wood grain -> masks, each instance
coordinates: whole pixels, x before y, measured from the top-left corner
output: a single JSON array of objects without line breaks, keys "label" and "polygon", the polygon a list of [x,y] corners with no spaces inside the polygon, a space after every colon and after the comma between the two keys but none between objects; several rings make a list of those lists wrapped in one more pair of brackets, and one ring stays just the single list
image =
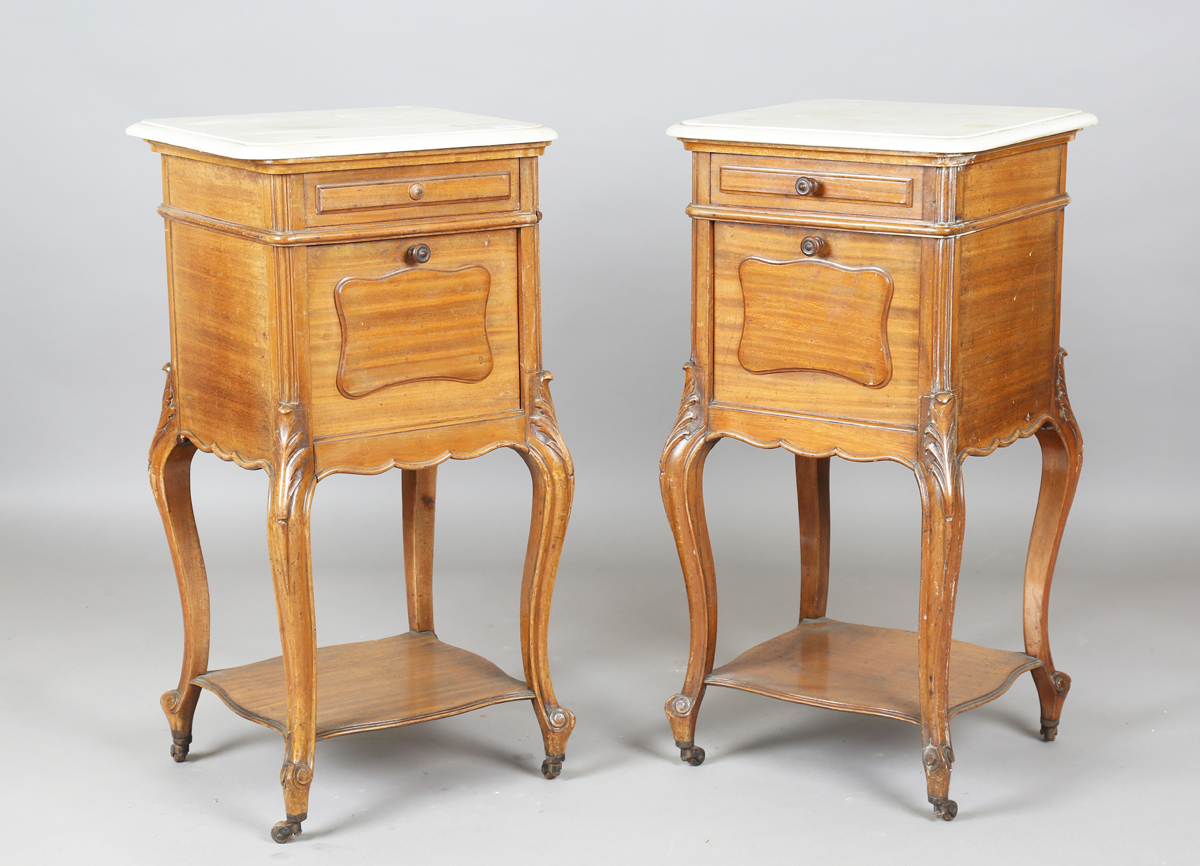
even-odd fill
[{"label": "wood grain", "polygon": [[801,558],[800,622],[826,616],[829,583],[831,522],[829,490],[830,457],[816,458],[796,455],[795,462]]},{"label": "wood grain", "polygon": [[893,287],[890,275],[878,268],[851,268],[814,259],[779,262],[754,257],[744,260],[739,270],[744,306],[743,329],[737,355],[743,367],[753,373],[808,372],[832,374],[869,387],[883,386],[892,375],[887,338],[887,322]]},{"label": "wood grain", "polygon": [[215,164],[171,156],[164,156],[164,204],[179,210],[220,219],[227,222],[268,229],[273,226],[269,177],[243,167]]},{"label": "wood grain", "polygon": [[435,465],[420,469],[402,469],[402,526],[405,582],[410,632],[432,632],[434,628],[432,586],[437,469]]},{"label": "wood grain", "polygon": [[[459,714],[500,702],[533,699],[533,691],[482,657],[439,641],[432,633],[409,633],[378,640],[324,647],[317,651],[317,694],[316,739],[399,726]],[[287,708],[282,657],[238,667],[205,673],[194,682],[218,695],[233,711],[246,718],[284,733],[286,729]]]},{"label": "wood grain", "polygon": [[[922,723],[919,692],[917,636],[914,632],[857,625],[821,618],[805,621],[791,631],[760,644],[713,671],[706,679],[707,684],[749,691],[797,703],[899,719],[916,725]],[[995,699],[1006,691],[1020,674],[1042,664],[1038,659],[1025,654],[989,649],[953,640],[950,664],[950,715],[955,715]]]},{"label": "wood grain", "polygon": [[[958,812],[948,793],[953,762],[949,718],[997,696],[1024,670],[1032,670],[1039,697],[1043,738],[1054,739],[1070,678],[1052,665],[1047,635],[1049,583],[1081,464],[1082,438],[1067,401],[1057,337],[1066,144],[1074,135],[1061,135],[983,153],[934,155],[684,140],[693,157],[692,352],[683,404],[663,451],[659,480],[686,586],[692,635],[683,687],[666,702],[666,713],[682,760],[697,766],[705,757],[693,736],[707,685],[730,686],[802,703],[899,718],[920,725],[927,794],[937,816],[949,820]],[[800,627],[713,671],[717,616],[716,581],[704,512],[702,477],[707,454],[721,437],[795,453],[801,541]],[[834,455],[857,461],[893,460],[914,470],[923,507],[918,632],[914,634],[825,621],[829,574],[829,458]],[[965,523],[962,459],[1036,434],[1043,448],[1044,478],[1025,571],[1024,622],[1027,655],[984,649],[951,640]],[[801,176],[818,181],[816,194],[800,194],[794,185]],[[800,247],[804,237],[821,238],[825,248],[805,252]],[[890,301],[880,286],[890,279]]]},{"label": "wood grain", "polygon": [[245,461],[269,460],[271,419],[274,402],[272,349],[266,336],[271,330],[271,299],[270,258],[267,250],[250,242],[176,223],[170,228],[169,263],[171,274],[175,378],[181,430],[227,458],[234,452]]},{"label": "wood grain", "polygon": [[484,267],[471,266],[453,270],[425,267],[406,268],[375,279],[344,278],[333,293],[341,330],[341,353],[337,378],[338,391],[347,398],[359,398],[402,383],[436,379],[474,383],[487,378],[494,365],[487,333],[487,307],[492,276]]},{"label": "wood grain", "polygon": [[[311,247],[307,255],[307,279],[313,435],[317,440],[417,428],[500,415],[521,409],[516,239],[513,230]],[[427,293],[436,286],[425,282],[425,301],[383,292],[380,302],[387,311],[383,323],[377,314],[364,322],[368,330],[379,326],[422,337],[417,345],[392,336],[382,343],[371,338],[372,352],[392,365],[360,376],[372,390],[353,399],[337,387],[345,337],[335,298],[346,280],[386,280],[404,268],[405,251],[417,241],[429,244],[432,258],[419,274],[483,269],[489,278],[483,329],[492,364],[487,376],[473,381],[421,378],[437,372],[448,356],[468,357],[481,346],[478,330],[470,345],[457,346],[442,337],[464,336],[454,315],[459,306],[453,294],[435,302]],[[403,373],[408,366],[415,377],[381,389],[378,384]],[[459,277],[445,277],[433,283],[458,291],[463,284]],[[409,311],[415,313],[410,321],[403,321]]]},{"label": "wood grain", "polygon": [[1065,193],[1062,184],[1066,154],[1066,142],[1058,142],[1033,149],[1022,149],[994,154],[974,161],[963,168],[958,174],[958,200],[961,204],[958,218],[969,220],[1004,211],[1038,201],[1051,199]]},{"label": "wood grain", "polygon": [[[857,329],[871,332],[879,352],[881,317],[886,311],[886,343],[890,357],[891,375],[881,387],[867,387],[844,376],[818,371],[790,371],[760,375],[745,368],[738,355],[746,328],[747,305],[743,290],[742,267],[750,259],[784,262],[799,260],[801,241],[814,232],[801,228],[717,223],[715,227],[714,332],[714,399],[725,404],[790,411],[827,417],[916,427],[918,322],[921,249],[916,239],[824,230],[818,233],[830,247],[826,261],[843,268],[870,268],[889,277],[893,288],[886,310],[881,310],[878,296],[869,299],[875,308],[859,312],[856,296],[839,303],[820,303],[825,296],[821,286],[810,287],[797,280],[778,277],[774,314],[798,315],[805,298],[827,320],[832,312],[836,319],[823,335],[825,349],[818,352],[810,346],[794,349],[825,365],[836,366],[837,345],[860,353],[846,364],[861,360],[862,339],[850,336],[842,325],[850,321],[870,323]],[[756,298],[769,298],[759,286]],[[805,270],[818,270],[820,266],[803,265]],[[825,326],[814,323],[810,330]]]},{"label": "wood grain", "polygon": [[385,169],[361,169],[308,173],[303,176],[305,225],[309,227],[345,225],[358,223],[509,211],[520,208],[517,160],[509,159],[437,165],[404,166]]},{"label": "wood grain", "polygon": [[[717,205],[780,209],[801,213],[847,214],[896,218],[917,219],[922,217],[925,170],[919,166],[853,163],[824,159],[792,158],[714,154],[711,162],[712,204]],[[820,184],[815,192],[803,196],[796,193],[795,182],[800,177],[811,177]]]},{"label": "wood grain", "polygon": [[[149,473],[175,564],[186,628],[180,685],[162,696],[176,761],[187,758],[199,686],[217,691],[236,712],[284,733],[285,753],[280,775],[287,818],[271,831],[277,843],[298,836],[308,808],[317,739],[436,718],[504,701],[531,700],[547,754],[541,770],[549,779],[558,776],[575,719],[556,699],[550,678],[547,639],[551,596],[573,496],[574,469],[560,433],[541,364],[537,176],[542,144],[262,162],[229,159],[162,145],[164,192],[173,353],[162,413],[151,451]],[[433,523],[437,465],[447,459],[468,459],[504,446],[518,451],[529,465],[535,491],[520,605],[524,683],[477,656],[440,643],[432,633]],[[336,472],[376,474],[393,468],[404,472],[402,512],[410,635],[318,650],[311,561],[310,512],[317,479]],[[197,448],[269,474],[267,531],[282,656],[239,668],[205,673],[210,638],[207,587],[191,505],[188,466]]]},{"label": "wood grain", "polygon": [[962,396],[960,431],[964,447],[986,450],[994,439],[1009,437],[1015,429],[1027,427],[1032,419],[1050,412],[1058,334],[1059,240],[1061,211],[1017,221],[963,237],[957,240],[957,346],[956,351],[957,379]]}]

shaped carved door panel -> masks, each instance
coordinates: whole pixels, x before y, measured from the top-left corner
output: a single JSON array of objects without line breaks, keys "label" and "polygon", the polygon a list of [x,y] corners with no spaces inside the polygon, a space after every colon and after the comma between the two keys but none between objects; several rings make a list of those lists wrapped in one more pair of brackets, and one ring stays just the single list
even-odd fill
[{"label": "shaped carved door panel", "polygon": [[[341,437],[505,415],[520,411],[515,230],[312,247],[307,256],[313,435],[317,438]],[[429,261],[419,264],[406,261],[407,250],[421,243],[430,247]]]},{"label": "shaped carved door panel", "polygon": [[[918,306],[920,283],[920,243],[918,239],[800,228],[719,223],[715,226],[714,335],[714,399],[727,404],[900,426],[916,425]],[[821,238],[822,249],[810,257],[801,250],[806,238]]]}]

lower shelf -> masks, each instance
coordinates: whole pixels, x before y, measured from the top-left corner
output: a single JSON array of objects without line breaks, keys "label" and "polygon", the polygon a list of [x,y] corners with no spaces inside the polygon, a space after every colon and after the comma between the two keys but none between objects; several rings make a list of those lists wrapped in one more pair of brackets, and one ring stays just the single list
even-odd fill
[{"label": "lower shelf", "polygon": [[[784,700],[821,707],[889,717],[920,725],[920,709],[917,635],[909,631],[854,625],[823,618],[807,620],[791,631],[760,644],[712,672],[706,679],[707,684],[744,690]],[[953,640],[950,665],[950,715],[954,715],[991,701],[1006,692],[1020,674],[1043,663],[1028,654],[995,650]]]},{"label": "lower shelf", "polygon": [[[501,702],[532,699],[534,694],[525,683],[509,676],[483,657],[439,641],[434,634],[412,632],[379,640],[325,647],[318,650],[317,739],[398,726],[459,714]],[[240,716],[285,733],[287,710],[282,656],[246,666],[207,672],[192,681],[215,694]]]}]

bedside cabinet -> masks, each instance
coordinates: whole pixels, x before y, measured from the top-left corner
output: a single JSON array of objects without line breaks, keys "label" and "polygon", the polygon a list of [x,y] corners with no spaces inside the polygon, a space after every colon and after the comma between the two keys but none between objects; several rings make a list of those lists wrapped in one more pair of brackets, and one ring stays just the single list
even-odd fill
[{"label": "bedside cabinet", "polygon": [[[724,686],[814,706],[895,718],[921,726],[928,796],[936,815],[950,821],[958,810],[948,794],[952,761],[949,718],[1004,694],[1021,672],[1030,671],[1038,690],[1042,737],[1053,740],[1070,680],[1052,661],[1047,634],[1047,604],[1057,550],[1080,470],[1083,440],[1068,403],[1059,338],[1059,301],[1067,142],[1096,118],[1073,110],[814,100],[682,122],[667,130],[693,152],[693,261],[692,350],[679,417],[663,451],[661,490],[684,572],[691,623],[689,663],[682,690],[665,708],[683,761],[699,765],[705,755],[694,739],[698,711],[707,686]],[[801,529],[799,626],[714,669],[716,586],[701,491],[705,457],[725,437],[794,453]],[[829,563],[829,464],[833,454],[854,461],[892,460],[914,470],[923,511],[919,610],[916,633],[840,622],[826,616]],[[993,650],[951,640],[965,516],[961,460],[1036,435],[1043,453],[1043,474],[1024,582],[1024,652]]]},{"label": "bedside cabinet", "polygon": [[[144,121],[127,130],[161,153],[172,344],[161,417],[150,452],[149,472],[175,564],[184,613],[185,647],[180,686],[162,696],[177,762],[187,758],[199,690],[208,688],[237,714],[282,733],[286,751],[281,776],[287,818],[271,830],[276,842],[298,835],[307,814],[316,740],[440,718],[507,701],[532,701],[545,746],[544,775],[557,777],[575,717],[556,702],[548,670],[547,628],[552,588],[573,495],[573,464],[556,422],[540,348],[537,158],[556,134],[543,126],[426,108],[401,107]],[[519,451],[533,477],[533,513],[519,609],[524,678],[513,678],[477,655],[438,641],[434,631],[431,581],[437,466],[446,460],[476,457],[503,446]],[[316,482],[333,473],[377,474],[401,468],[404,561],[409,631],[377,640],[318,648],[310,559],[309,513]],[[269,475],[266,523],[283,656],[227,670],[208,670],[209,604],[205,572],[190,502],[189,466],[197,448]]]}]

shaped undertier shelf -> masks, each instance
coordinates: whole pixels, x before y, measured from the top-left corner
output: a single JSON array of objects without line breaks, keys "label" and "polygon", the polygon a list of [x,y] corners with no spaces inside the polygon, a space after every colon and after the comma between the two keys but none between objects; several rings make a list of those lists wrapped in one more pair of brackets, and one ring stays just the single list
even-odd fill
[{"label": "shaped undertier shelf", "polygon": [[[503,702],[532,699],[535,695],[523,682],[509,676],[483,657],[442,642],[430,632],[412,632],[388,638],[320,648],[317,657],[317,739],[376,729],[395,727],[458,714]],[[192,681],[216,694],[238,715],[285,733],[287,707],[282,657],[238,667],[207,672]]]},{"label": "shaped undertier shelf", "polygon": [[[729,687],[814,706],[890,717],[920,725],[920,710],[917,635],[911,631],[855,625],[824,618],[805,620],[797,628],[756,646],[711,673],[704,681],[709,685]],[[1043,663],[1030,655],[986,648],[952,640],[949,694],[951,716],[989,702],[1006,692],[1020,674]]]}]

